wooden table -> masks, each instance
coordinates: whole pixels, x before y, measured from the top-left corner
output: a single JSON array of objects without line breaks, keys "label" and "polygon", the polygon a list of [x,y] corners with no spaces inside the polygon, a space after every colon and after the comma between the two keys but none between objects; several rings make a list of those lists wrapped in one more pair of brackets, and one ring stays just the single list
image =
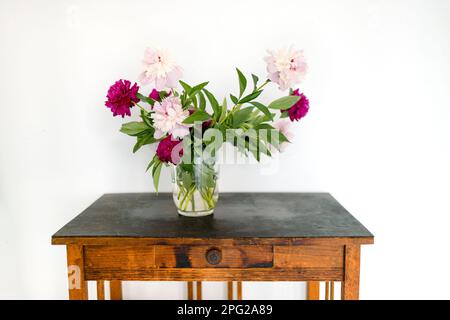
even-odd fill
[{"label": "wooden table", "polygon": [[325,281],[325,299],[334,299],[334,281],[341,281],[341,299],[359,299],[360,248],[362,244],[373,244],[374,236],[328,193],[221,193],[214,215],[200,218],[178,216],[170,194],[133,193],[129,194],[105,194],[52,236],[52,244],[67,246],[67,255],[70,299],[88,299],[87,281],[97,281],[97,299],[104,299],[104,281],[110,281],[110,299],[122,299],[121,281],[188,281],[188,299],[193,299],[194,284],[196,280],[197,299],[201,299],[201,281],[227,281],[229,290],[228,298],[232,299],[233,282],[237,282],[237,298],[242,299],[242,281],[307,281],[307,299],[319,299],[319,281]]}]

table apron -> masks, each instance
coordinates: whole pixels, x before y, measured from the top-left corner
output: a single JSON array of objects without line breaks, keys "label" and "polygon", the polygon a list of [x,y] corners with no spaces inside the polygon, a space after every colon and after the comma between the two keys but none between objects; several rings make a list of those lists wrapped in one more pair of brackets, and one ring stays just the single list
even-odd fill
[{"label": "table apron", "polygon": [[[84,274],[85,280],[114,280],[193,281],[230,281],[341,281],[344,277],[344,246],[336,245],[320,245],[281,246],[261,245],[221,246],[186,246],[155,245],[151,246],[84,246]],[[219,257],[215,257],[217,261],[208,260],[208,253],[211,249],[219,253]]]},{"label": "table apron", "polygon": [[179,268],[171,269],[158,269],[136,270],[101,270],[97,269],[95,270],[85,269],[85,280],[112,280],[135,281],[343,281],[343,268],[300,268],[296,269],[268,268],[249,268],[245,269],[229,268],[209,268],[201,269]]}]

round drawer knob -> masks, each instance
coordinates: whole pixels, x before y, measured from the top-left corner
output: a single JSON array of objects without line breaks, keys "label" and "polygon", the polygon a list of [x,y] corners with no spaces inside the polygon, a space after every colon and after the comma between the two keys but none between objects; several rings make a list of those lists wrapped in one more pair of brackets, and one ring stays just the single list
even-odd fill
[{"label": "round drawer knob", "polygon": [[210,265],[216,265],[220,263],[222,259],[222,254],[220,250],[215,248],[211,249],[206,252],[206,259]]}]

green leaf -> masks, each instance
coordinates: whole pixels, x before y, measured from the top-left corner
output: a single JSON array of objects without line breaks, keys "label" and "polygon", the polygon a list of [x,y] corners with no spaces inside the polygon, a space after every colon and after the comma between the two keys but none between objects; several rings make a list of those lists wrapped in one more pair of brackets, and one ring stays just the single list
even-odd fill
[{"label": "green leaf", "polygon": [[[270,130],[274,129],[271,125],[267,124],[263,124],[254,129],[258,130],[257,131],[258,147],[258,158],[261,153],[266,155],[270,155],[270,153],[268,150],[269,143],[271,134]],[[266,134],[261,134],[263,133],[259,131],[263,129],[266,130]]]},{"label": "green leaf", "polygon": [[240,91],[239,98],[241,98],[245,90],[247,85],[247,81],[245,77],[241,71],[237,68],[236,69],[238,75]]},{"label": "green leaf", "polygon": [[280,144],[282,142],[290,142],[288,138],[280,131],[279,132],[279,140]]},{"label": "green leaf", "polygon": [[[268,117],[264,115],[257,115],[253,117],[252,118],[251,124],[255,127],[264,122],[272,119],[267,119]],[[259,112],[259,110],[256,110],[256,112]]]},{"label": "green leaf", "polygon": [[272,115],[267,107],[261,103],[255,101],[251,101],[253,102],[249,102],[257,108],[268,117],[271,119],[273,119]]},{"label": "green leaf", "polygon": [[151,118],[149,118],[149,113],[147,113],[143,110],[141,110],[141,114],[140,115],[142,119],[147,125],[153,129],[153,126]]},{"label": "green leaf", "polygon": [[155,101],[156,100],[154,100],[149,97],[143,95],[139,93],[138,94],[137,92],[136,97],[142,101],[143,101],[151,105],[152,106],[154,105]]},{"label": "green leaf", "polygon": [[203,89],[203,91],[206,95],[207,99],[208,99],[213,110],[213,114],[215,119],[217,119],[220,117],[221,109],[216,99],[213,94],[206,89]]},{"label": "green leaf", "polygon": [[156,154],[155,154],[151,161],[148,165],[146,169],[146,173],[155,163],[155,162],[159,161],[159,159]]},{"label": "green leaf", "polygon": [[183,185],[185,188],[189,188],[192,184],[193,180],[190,172],[183,171],[182,173],[182,177]]},{"label": "green leaf", "polygon": [[206,107],[206,100],[204,94],[200,91],[197,93],[199,97],[199,109],[204,111]]},{"label": "green leaf", "polygon": [[193,96],[203,89],[209,82],[204,82],[202,83],[197,85],[192,88],[188,94],[191,96]]},{"label": "green leaf", "polygon": [[271,125],[267,123],[262,123],[258,125],[254,128],[257,130],[261,129],[265,129],[270,130],[275,128]]},{"label": "green leaf", "polygon": [[191,94],[190,93],[192,89],[193,88],[186,83],[180,80],[179,81],[179,82],[187,94]]},{"label": "green leaf", "polygon": [[[287,138],[280,130],[276,129],[271,125],[266,123],[263,123],[255,127],[255,130],[257,130],[259,139],[267,144],[270,144],[279,150],[281,143],[286,142],[290,142]],[[261,136],[259,130],[263,130],[262,129],[266,130],[267,136]],[[272,140],[272,135],[273,133],[277,134],[278,138]]]},{"label": "green leaf", "polygon": [[195,95],[191,95],[190,97],[190,101],[191,100],[193,104],[195,109],[197,109],[197,100]]},{"label": "green leaf", "polygon": [[271,152],[269,150],[269,146],[270,144],[266,141],[264,141],[264,139],[258,141],[258,155],[260,158],[260,154],[265,154],[263,155],[271,156]]},{"label": "green leaf", "polygon": [[220,115],[219,122],[223,122],[222,121],[226,116],[227,111],[228,107],[227,106],[227,101],[225,97],[223,100],[223,101],[221,109],[221,113]]},{"label": "green leaf", "polygon": [[131,136],[136,136],[138,135],[146,130],[151,129],[145,122],[140,122],[132,121],[134,122],[129,122],[122,125],[120,132],[124,133]]},{"label": "green leaf", "polygon": [[260,157],[261,152],[260,151],[260,147],[259,149],[260,142],[256,141],[256,145],[255,143],[250,143],[250,141],[246,141],[245,148],[249,150],[258,162],[259,162],[261,158]]},{"label": "green leaf", "polygon": [[253,83],[254,85],[254,90],[252,91],[256,91],[257,87],[257,84],[259,79],[256,75],[252,74]]},{"label": "green leaf", "polygon": [[137,137],[137,142],[134,147],[133,149],[133,153],[134,153],[139,150],[142,146],[154,143],[160,140],[156,139],[155,139],[152,132],[151,134],[141,135]]},{"label": "green leaf", "polygon": [[280,116],[280,118],[285,118],[289,117],[289,112],[287,111],[283,111]]},{"label": "green leaf", "polygon": [[181,103],[184,109],[190,102],[186,92],[185,90],[180,96]]},{"label": "green leaf", "polygon": [[230,95],[231,100],[234,104],[238,104],[239,100],[238,98],[231,94]]},{"label": "green leaf", "polygon": [[299,101],[300,97],[298,96],[288,96],[280,98],[276,100],[275,100],[269,104],[268,108],[275,109],[280,109],[287,110],[292,107],[295,103]]},{"label": "green leaf", "polygon": [[233,125],[236,129],[238,127],[243,123],[250,118],[251,114],[253,111],[253,107],[249,107],[239,110],[233,114]]},{"label": "green leaf", "polygon": [[155,191],[158,193],[159,180],[162,167],[162,163],[158,158],[158,162],[156,163],[155,164],[152,171],[153,183],[154,183]]},{"label": "green leaf", "polygon": [[255,99],[261,94],[263,90],[258,90],[260,91],[255,91],[241,99],[239,102],[241,104],[248,102]]},{"label": "green leaf", "polygon": [[187,124],[191,124],[195,122],[196,121],[200,121],[202,122],[211,119],[210,115],[206,112],[202,110],[196,110],[195,112],[184,120],[183,123]]},{"label": "green leaf", "polygon": [[160,100],[162,100],[169,96],[170,95],[170,91],[169,93],[165,91],[160,91],[158,92],[159,94]]},{"label": "green leaf", "polygon": [[196,172],[201,174],[199,174],[199,178],[197,175],[196,178],[199,187],[202,188],[208,187],[210,188],[216,186],[216,174],[215,170],[204,163],[200,163],[202,164],[195,164]]},{"label": "green leaf", "polygon": [[[182,169],[180,170],[190,172],[192,173],[193,171],[193,164],[191,163],[186,163],[182,162],[177,165]],[[177,171],[178,173],[178,170]]]}]

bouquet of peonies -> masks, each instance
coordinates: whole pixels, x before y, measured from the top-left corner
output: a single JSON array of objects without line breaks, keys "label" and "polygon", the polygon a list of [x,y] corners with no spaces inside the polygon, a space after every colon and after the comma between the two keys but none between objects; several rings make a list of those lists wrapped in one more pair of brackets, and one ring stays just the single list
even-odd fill
[{"label": "bouquet of peonies", "polygon": [[[216,155],[218,150],[224,142],[229,142],[245,155],[251,154],[259,161],[262,155],[271,156],[273,152],[282,150],[292,137],[288,129],[291,122],[300,120],[308,113],[309,101],[300,90],[291,88],[303,79],[307,68],[302,52],[290,48],[271,52],[265,59],[267,66],[267,79],[261,83],[256,75],[251,75],[252,82],[250,86],[244,74],[236,67],[239,83],[239,94],[229,94],[231,104],[225,97],[220,104],[216,96],[207,89],[208,81],[192,86],[181,80],[183,70],[176,65],[169,54],[162,50],[146,49],[143,60],[144,70],[139,77],[139,82],[143,85],[154,83],[154,87],[149,94],[144,94],[138,85],[127,80],[119,80],[109,88],[105,104],[112,112],[114,116],[131,116],[131,109],[137,109],[140,113],[141,121],[134,121],[123,124],[120,131],[137,139],[132,152],[139,150],[142,146],[157,143],[156,152],[146,170],[151,170],[155,187],[157,191],[161,170],[164,165],[173,167],[174,200],[180,214],[191,216],[199,216],[212,213],[218,200],[218,190],[217,186],[218,172]],[[289,94],[266,104],[259,100],[265,86],[271,82],[276,83],[281,91],[289,90]],[[183,89],[177,90],[178,84]]]}]

